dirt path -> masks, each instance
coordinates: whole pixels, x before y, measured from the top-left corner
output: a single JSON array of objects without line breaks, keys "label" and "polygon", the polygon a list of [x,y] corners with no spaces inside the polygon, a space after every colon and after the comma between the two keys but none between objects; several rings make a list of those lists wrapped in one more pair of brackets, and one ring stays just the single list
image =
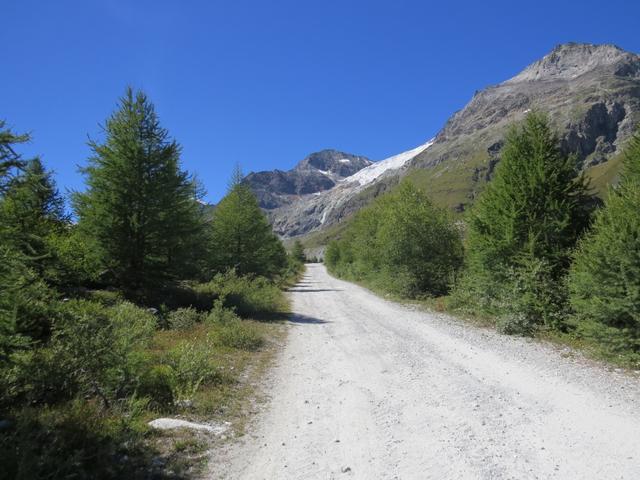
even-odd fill
[{"label": "dirt path", "polygon": [[271,401],[259,416],[251,433],[228,452],[224,461],[214,464],[212,478],[277,479],[598,479],[640,479],[640,377],[599,367],[570,352],[525,339],[507,337],[455,322],[442,315],[426,313],[384,300],[353,284],[332,278],[321,265],[310,265],[303,281],[292,292],[294,315],[288,343],[269,383]]}]

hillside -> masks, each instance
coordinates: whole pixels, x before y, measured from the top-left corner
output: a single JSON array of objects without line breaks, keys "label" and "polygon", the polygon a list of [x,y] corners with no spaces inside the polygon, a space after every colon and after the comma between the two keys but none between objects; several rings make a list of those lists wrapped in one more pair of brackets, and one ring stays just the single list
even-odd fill
[{"label": "hillside", "polygon": [[[353,173],[303,168],[302,163],[290,172],[263,172],[249,175],[247,179],[268,215],[277,233],[285,237],[313,234],[313,239],[324,238],[342,221],[378,195],[392,188],[405,175],[427,190],[435,203],[463,212],[491,178],[499,159],[504,137],[509,125],[521,119],[532,109],[546,112],[561,135],[562,146],[566,151],[575,152],[579,163],[593,179],[594,189],[601,191],[615,179],[619,163],[616,156],[640,119],[640,56],[611,45],[568,43],[559,46],[512,78],[477,92],[465,107],[451,116],[433,140],[414,149],[379,162],[361,161],[354,165]],[[346,159],[363,158],[340,153]]]}]

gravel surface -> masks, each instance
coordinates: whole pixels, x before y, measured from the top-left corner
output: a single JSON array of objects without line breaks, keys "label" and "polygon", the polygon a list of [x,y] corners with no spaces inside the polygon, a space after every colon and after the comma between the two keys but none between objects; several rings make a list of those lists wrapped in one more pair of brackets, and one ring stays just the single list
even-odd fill
[{"label": "gravel surface", "polygon": [[211,478],[280,479],[640,479],[640,378],[635,374],[598,365],[571,350],[536,341],[499,335],[491,330],[466,325],[445,315],[430,313],[385,300],[361,287],[330,277],[322,265],[309,265],[304,279],[292,290],[293,312],[288,343],[265,386],[271,398],[246,435],[212,463]]}]

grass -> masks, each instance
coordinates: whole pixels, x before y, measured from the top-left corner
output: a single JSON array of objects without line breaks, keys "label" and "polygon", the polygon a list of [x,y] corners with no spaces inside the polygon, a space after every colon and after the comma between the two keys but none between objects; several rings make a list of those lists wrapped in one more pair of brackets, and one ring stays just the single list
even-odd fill
[{"label": "grass", "polygon": [[[156,314],[127,302],[123,303],[111,292],[95,292],[94,301],[74,300],[58,304],[56,342],[31,354],[16,357],[16,370],[4,371],[0,379],[6,387],[1,420],[8,420],[0,435],[0,478],[23,480],[34,478],[191,478],[203,472],[213,449],[230,436],[241,436],[260,396],[259,386],[286,335],[285,319],[289,308],[284,292],[274,284],[233,278],[230,287],[220,280],[225,300],[241,302],[246,311],[267,310],[260,320],[242,319],[218,297],[210,311],[198,311],[192,308],[170,310],[163,306]],[[230,430],[222,437],[213,438],[210,434],[185,430],[158,431],[150,428],[147,423],[155,418],[175,416],[197,422],[230,423]],[[79,345],[83,346],[80,358],[75,351]]]},{"label": "grass", "polygon": [[[277,319],[271,316],[270,321],[242,320],[236,319],[229,322],[204,321],[188,329],[158,331],[149,352],[157,359],[162,359],[182,345],[207,345],[208,362],[215,367],[215,373],[207,382],[203,382],[187,402],[183,402],[169,414],[195,422],[230,423],[230,431],[219,438],[197,432],[181,430],[159,432],[154,430],[147,440],[147,448],[157,452],[164,470],[170,470],[183,477],[199,475],[206,469],[211,452],[233,437],[242,436],[255,408],[262,398],[259,386],[285,340],[287,330],[282,321],[287,317],[285,308]],[[148,421],[162,415],[154,414],[148,416]]]}]

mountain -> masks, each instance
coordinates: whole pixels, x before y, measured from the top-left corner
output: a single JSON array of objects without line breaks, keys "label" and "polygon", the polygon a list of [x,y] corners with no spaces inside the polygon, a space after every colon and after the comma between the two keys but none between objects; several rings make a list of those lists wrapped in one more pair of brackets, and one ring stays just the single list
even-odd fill
[{"label": "mountain", "polygon": [[251,187],[270,220],[276,233],[284,237],[301,235],[337,222],[362,206],[362,202],[358,202],[358,194],[389,175],[397,174],[407,163],[428,147],[430,142],[414,149],[378,162],[373,162],[364,157],[328,150],[312,154],[288,172],[277,171],[250,173],[243,181]]},{"label": "mountain", "polygon": [[[477,92],[466,106],[451,117],[434,139],[414,149],[379,162],[371,162],[365,158],[332,151],[319,152],[308,157],[289,172],[262,172],[249,175],[246,180],[257,195],[278,234],[284,237],[308,234],[337,224],[378,195],[390,189],[405,175],[426,189],[436,203],[461,211],[467,208],[490,179],[498,162],[506,131],[513,122],[522,120],[528,111],[535,110],[545,112],[560,133],[562,149],[576,153],[576,161],[593,179],[596,187],[602,187],[614,178],[619,164],[618,153],[640,120],[640,56],[611,45],[568,43],[559,46],[512,78]],[[336,170],[343,160],[358,159],[345,170]]]},{"label": "mountain", "polygon": [[436,137],[433,146],[413,160],[409,176],[429,190],[435,201],[462,211],[471,203],[492,175],[499,158],[506,130],[513,122],[521,120],[529,110],[538,110],[546,113],[561,135],[561,145],[565,151],[575,153],[580,166],[598,182],[609,181],[618,165],[616,154],[632,133],[640,120],[640,56],[625,51],[616,46],[570,43],[557,46],[550,53],[509,80],[476,93],[468,104],[450,118]]},{"label": "mountain", "polygon": [[272,210],[294,202],[302,196],[321,192],[332,188],[341,180],[354,174],[373,163],[365,157],[354,155],[334,150],[327,149],[312,154],[301,161],[292,169],[288,171],[274,170],[251,173],[245,177],[244,183],[248,184],[256,195],[262,208]]}]

